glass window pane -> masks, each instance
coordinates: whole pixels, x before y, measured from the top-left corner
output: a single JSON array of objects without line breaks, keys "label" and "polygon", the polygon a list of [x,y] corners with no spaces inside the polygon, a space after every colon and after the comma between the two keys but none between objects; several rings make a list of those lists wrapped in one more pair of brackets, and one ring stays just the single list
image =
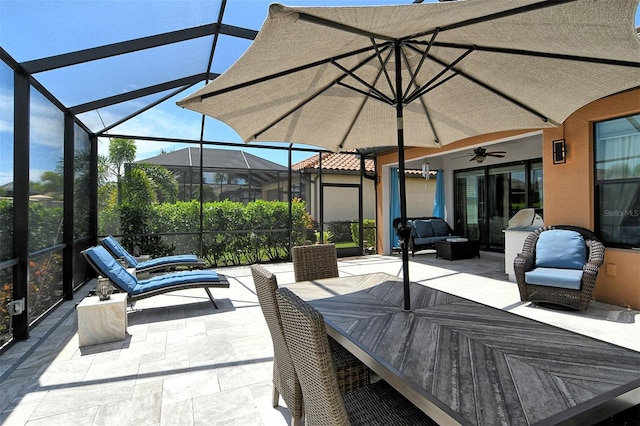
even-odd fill
[{"label": "glass window pane", "polygon": [[30,149],[29,178],[30,182],[29,245],[29,251],[33,252],[62,243],[63,197],[63,191],[64,117],[62,112],[38,91],[32,88],[31,92],[30,119]]},{"label": "glass window pane", "polygon": [[[13,143],[14,135],[13,128],[14,122],[13,99],[14,95],[13,84],[13,72],[4,62],[0,62],[0,98],[4,100],[0,104],[0,151],[3,155],[0,155],[0,261],[13,257],[13,212],[12,208],[13,196],[13,170],[14,166],[13,155]],[[0,298],[0,303],[4,302]]]},{"label": "glass window pane", "polygon": [[602,122],[596,124],[596,179],[603,180],[633,178],[638,178],[640,174],[640,115],[638,115]]},{"label": "glass window pane", "polygon": [[74,143],[74,239],[85,237],[90,235],[89,222],[89,210],[91,189],[90,182],[90,142],[89,135],[81,127],[76,125],[74,134],[75,138]]},{"label": "glass window pane", "polygon": [[634,247],[640,247],[640,182],[635,182],[631,183],[611,184],[600,184],[599,199],[600,214],[599,221],[599,233],[602,239],[606,242]]},{"label": "glass window pane", "polygon": [[28,306],[28,322],[31,324],[62,299],[63,294],[62,285],[62,251],[58,250],[37,256],[29,259]]},{"label": "glass window pane", "polygon": [[640,114],[597,123],[595,127],[595,167],[597,200],[596,205],[596,230],[607,245],[623,247],[640,247]]}]

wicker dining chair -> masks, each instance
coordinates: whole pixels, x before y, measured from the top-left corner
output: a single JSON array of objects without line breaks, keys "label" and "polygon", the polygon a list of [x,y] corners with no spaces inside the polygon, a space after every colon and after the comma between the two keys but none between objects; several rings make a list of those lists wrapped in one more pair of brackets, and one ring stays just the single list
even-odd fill
[{"label": "wicker dining chair", "polygon": [[339,393],[337,376],[333,370],[324,320],[320,313],[285,287],[276,290],[276,297],[282,320],[284,335],[302,390],[305,414],[305,424],[309,426],[324,425],[330,426],[353,425],[437,425],[434,421],[382,380],[377,381],[345,395]]},{"label": "wicker dining chair", "polygon": [[[257,295],[272,338],[274,353],[273,376],[273,393],[272,406],[277,407],[281,394],[290,411],[293,425],[299,425],[304,414],[301,388],[284,338],[280,314],[275,297],[278,286],[276,276],[259,265],[252,265],[251,270]],[[370,373],[368,367],[361,362],[334,340],[330,338],[330,352],[336,375],[338,379],[338,388],[340,393],[347,393],[366,385],[370,382]]]},{"label": "wicker dining chair", "polygon": [[[604,260],[605,247],[596,234],[586,228],[568,225],[543,226],[532,232],[525,240],[522,251],[514,260],[514,270],[520,294],[521,301],[529,301],[535,303],[545,303],[562,306],[582,311],[587,310],[596,282],[597,275]],[[535,285],[527,281],[527,273],[535,269],[537,265],[537,246],[541,234],[554,230],[574,231],[580,234],[584,242],[586,253],[586,260],[581,269],[582,274],[579,284],[579,288],[575,289],[552,285]]]},{"label": "wicker dining chair", "polygon": [[326,278],[338,277],[337,254],[335,244],[316,244],[314,245],[293,246],[292,251],[292,258],[294,270],[295,281],[305,281]]}]

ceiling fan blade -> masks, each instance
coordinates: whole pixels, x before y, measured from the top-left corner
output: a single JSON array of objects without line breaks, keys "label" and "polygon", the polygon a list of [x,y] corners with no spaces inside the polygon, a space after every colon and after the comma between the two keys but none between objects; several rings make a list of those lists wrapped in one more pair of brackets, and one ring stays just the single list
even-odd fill
[{"label": "ceiling fan blade", "polygon": [[486,153],[486,156],[490,156],[494,157],[501,158],[505,157],[505,154],[495,153]]}]

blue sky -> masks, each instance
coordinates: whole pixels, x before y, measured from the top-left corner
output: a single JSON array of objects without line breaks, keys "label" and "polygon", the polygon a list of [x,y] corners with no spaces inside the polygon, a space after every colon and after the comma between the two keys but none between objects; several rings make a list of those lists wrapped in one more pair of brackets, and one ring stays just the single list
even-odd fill
[{"label": "blue sky", "polygon": [[[146,16],[161,33],[210,22],[221,0],[189,0],[187,10],[184,1],[164,0],[0,0],[0,45],[19,62],[149,35],[147,25],[139,23],[140,16]],[[198,140],[201,115],[175,106],[175,102],[202,86],[198,86],[173,98],[114,129],[111,133],[192,139]],[[224,23],[258,30],[265,18],[270,0],[228,0]],[[64,78],[70,96],[99,97],[100,85],[92,84],[98,81],[107,82],[111,79],[121,78],[121,74],[99,72],[86,73],[91,80],[87,82],[78,79],[73,86],[68,84],[68,78],[54,72],[35,75],[47,87],[54,87],[57,78]],[[228,37],[224,44],[220,43],[212,72],[221,72],[232,64],[248,46],[250,42],[240,40],[230,41]],[[283,0],[287,5],[361,5],[411,3],[412,0]],[[239,137],[231,128],[216,120],[207,117],[206,140],[242,143]],[[179,149],[181,145],[138,142],[138,159],[157,155],[160,149],[169,150]],[[93,129],[99,129],[99,120],[112,123],[117,115],[117,107],[101,109],[101,117],[91,113],[82,118]],[[247,144],[243,150],[281,164],[287,165],[287,153],[283,151],[273,152],[252,149]],[[41,156],[32,158],[32,171],[35,176],[44,170],[52,170],[56,165],[50,154]],[[12,180],[11,171],[4,155],[0,159],[0,185]],[[149,6],[151,2],[165,11],[171,5],[176,6],[176,13],[166,15],[154,14],[154,8]],[[295,153],[292,161],[296,162],[308,157],[310,153]],[[0,108],[0,132],[11,124],[3,121]],[[101,154],[108,146],[108,139],[103,139],[100,145]],[[171,62],[162,66],[163,73],[171,71]],[[636,11],[635,25],[640,27],[640,11]],[[0,149],[4,150],[5,140],[0,133]],[[74,105],[73,101],[60,98],[66,105]],[[130,75],[132,88],[139,84]],[[44,137],[39,146],[45,147],[47,142]],[[207,58],[188,58],[187,60],[205,60]],[[126,76],[127,70],[118,70]],[[153,69],[155,64],[145,64]],[[613,6],[617,0],[609,0]],[[41,148],[42,154],[49,151]],[[91,91],[96,93],[81,93]]]}]

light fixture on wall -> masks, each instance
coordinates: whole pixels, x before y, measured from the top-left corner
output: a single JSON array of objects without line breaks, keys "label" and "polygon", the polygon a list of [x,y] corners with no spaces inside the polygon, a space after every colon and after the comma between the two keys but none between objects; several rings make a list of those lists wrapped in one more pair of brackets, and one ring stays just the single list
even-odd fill
[{"label": "light fixture on wall", "polygon": [[422,171],[421,173],[423,178],[425,178],[425,180],[429,180],[429,174],[430,172],[429,163],[424,162],[426,163],[422,163]]},{"label": "light fixture on wall", "polygon": [[553,140],[553,164],[559,164],[566,163],[566,156],[567,152],[566,143],[565,139]]}]

